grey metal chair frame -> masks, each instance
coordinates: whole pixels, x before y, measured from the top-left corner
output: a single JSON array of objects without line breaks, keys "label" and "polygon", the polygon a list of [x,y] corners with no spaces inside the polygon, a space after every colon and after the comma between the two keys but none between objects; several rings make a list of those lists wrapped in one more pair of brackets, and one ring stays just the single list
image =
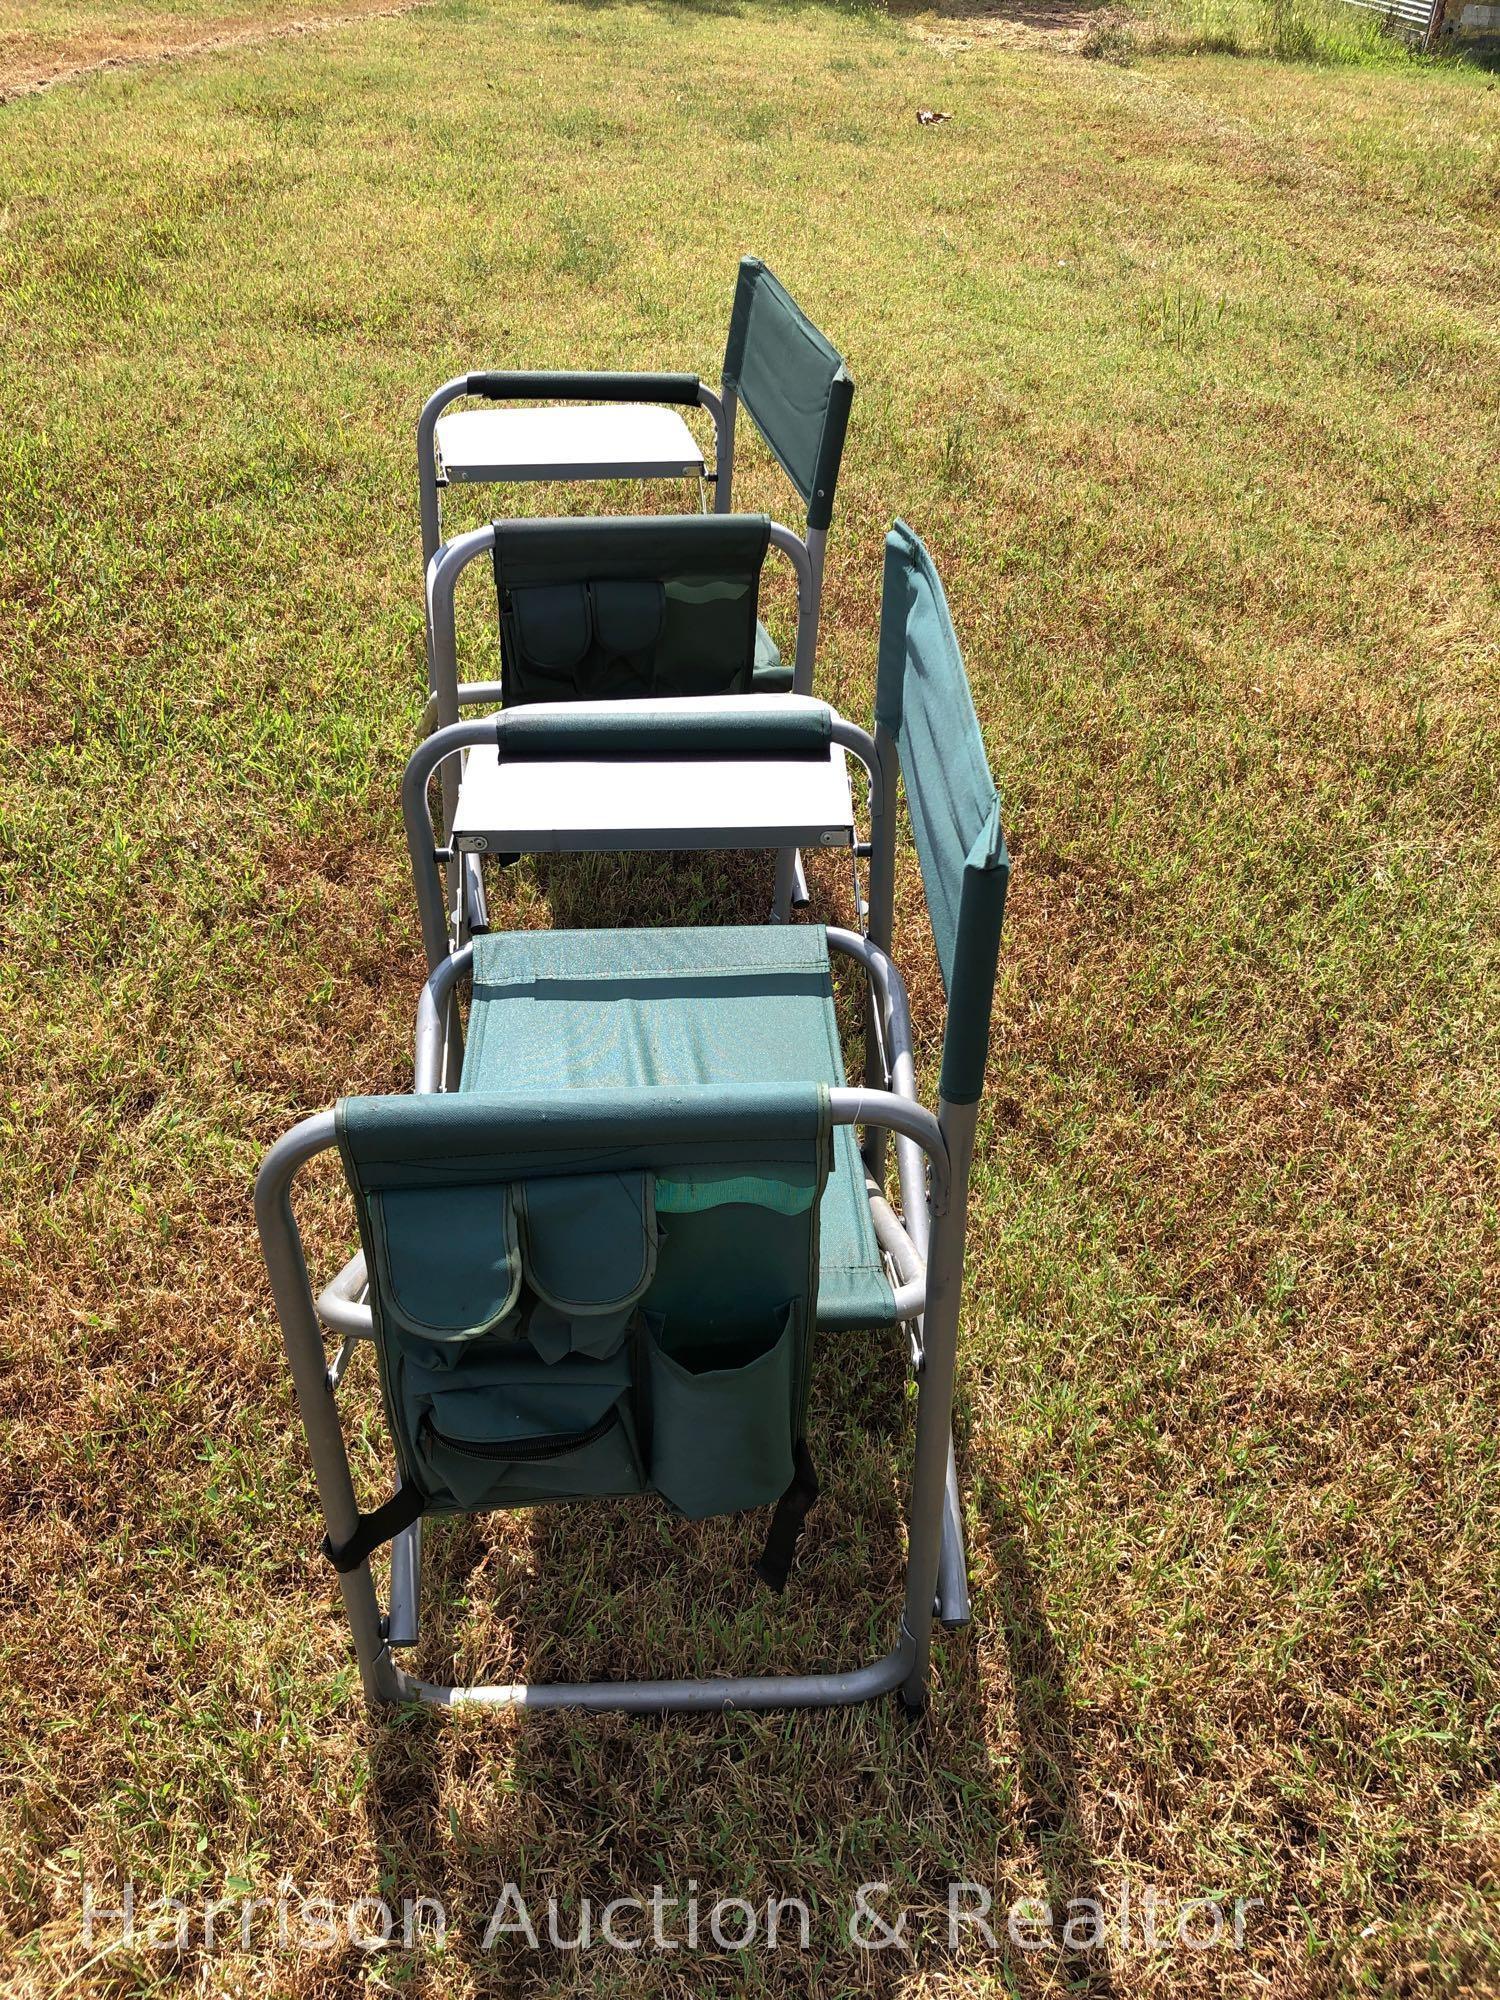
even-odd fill
[{"label": "grey metal chair frame", "polygon": [[[644,402],[703,409],[713,421],[716,463],[705,479],[714,487],[714,512],[732,512],[735,446],[740,395],[727,371],[717,391],[694,375],[641,371],[566,371],[481,370],[454,377],[431,393],[421,411],[415,432],[424,572],[442,545],[441,492],[436,449],[437,424],[444,413],[459,400],[507,401]],[[731,316],[729,356],[733,352],[737,321],[747,312],[758,283],[767,281],[776,292],[781,289],[761,259],[748,257],[741,260]],[[811,502],[806,541],[812,573],[813,645],[821,602],[827,535],[826,522],[814,523]],[[840,366],[836,379],[852,394],[847,368]]]},{"label": "grey metal chair frame", "polygon": [[[393,1549],[390,1611],[382,1615],[368,1561],[339,1576],[364,1690],[373,1701],[656,1712],[833,1706],[899,1691],[910,1713],[919,1711],[927,1697],[933,1617],[938,1614],[969,1167],[976,1108],[941,1104],[936,1117],[912,1098],[896,1092],[844,1087],[829,1092],[832,1121],[892,1131],[927,1161],[929,1186],[917,1196],[923,1222],[915,1232],[902,1226],[881,1197],[871,1195],[882,1238],[900,1275],[897,1303],[920,1324],[915,1458],[907,1511],[908,1560],[902,1609],[895,1643],[879,1660],[853,1669],[805,1674],[583,1683],[461,1685],[427,1682],[404,1671],[391,1648],[416,1642],[421,1558],[420,1525],[404,1532]],[[358,1508],[336,1404],[336,1393],[370,1310],[346,1298],[363,1272],[347,1266],[340,1295],[315,1300],[292,1204],[292,1185],[301,1166],[336,1145],[334,1113],[329,1110],[301,1122],[271,1148],[256,1183],[256,1210],[266,1261],[314,1470],[327,1535],[335,1546],[348,1541],[357,1528]],[[430,1084],[443,1074],[446,997],[433,984],[450,985],[464,967],[457,963],[430,981],[418,1034],[419,1076]],[[319,1315],[347,1328],[338,1360],[329,1367]],[[878,987],[893,969],[873,957],[865,959]],[[886,1031],[894,1035],[900,1009],[887,1008]]]}]

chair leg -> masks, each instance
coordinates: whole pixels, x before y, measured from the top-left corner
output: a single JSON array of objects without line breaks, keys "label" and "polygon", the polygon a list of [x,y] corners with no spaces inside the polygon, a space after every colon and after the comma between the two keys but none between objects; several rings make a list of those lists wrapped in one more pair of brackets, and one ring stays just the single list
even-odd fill
[{"label": "chair leg", "polygon": [[[329,1113],[302,1122],[278,1142],[264,1160],[256,1184],[256,1212],[267,1268],[310,1455],[325,1526],[335,1546],[343,1546],[358,1527],[358,1509],[300,1239],[291,1208],[290,1184],[299,1164],[335,1144],[334,1119]],[[401,1699],[403,1682],[386,1648],[369,1562],[339,1575],[340,1589],[352,1633],[364,1691],[371,1700]]]},{"label": "chair leg", "polygon": [[775,884],[771,917],[773,923],[783,924],[789,921],[793,898],[794,883],[798,860],[797,850],[792,847],[777,850]]},{"label": "chair leg", "polygon": [[964,1248],[967,1182],[978,1106],[944,1104],[939,1111],[949,1151],[950,1197],[946,1211],[934,1216],[927,1246],[927,1306],[923,1318],[923,1355],[918,1381],[917,1432],[908,1515],[908,1562],[903,1627],[914,1648],[913,1665],[900,1692],[908,1714],[919,1714],[926,1701],[932,1636],[947,1511],[948,1477],[952,1460],[951,1421]]},{"label": "chair leg", "polygon": [[470,936],[487,933],[489,925],[481,862],[477,855],[465,854],[463,858],[463,881],[462,894],[467,916],[467,930]]},{"label": "chair leg", "polygon": [[811,901],[800,848],[793,851],[793,868],[791,898],[793,907],[803,910],[809,906]]},{"label": "chair leg", "polygon": [[951,1429],[948,1449],[937,1594],[937,1616],[946,1629],[953,1630],[967,1625],[972,1617],[968,1586],[966,1550]]}]

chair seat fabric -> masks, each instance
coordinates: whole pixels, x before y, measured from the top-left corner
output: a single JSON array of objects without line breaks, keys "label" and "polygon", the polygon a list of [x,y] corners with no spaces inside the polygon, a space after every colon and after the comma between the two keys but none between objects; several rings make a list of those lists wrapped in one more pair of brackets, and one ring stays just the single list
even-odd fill
[{"label": "chair seat fabric", "polygon": [[[473,996],[461,1085],[464,1091],[545,1092],[591,1087],[814,1082],[844,1084],[826,936],[820,925],[491,933],[474,940]],[[894,1301],[870,1220],[863,1167],[852,1127],[834,1133],[833,1164],[821,1206],[817,1325],[824,1331],[894,1325]]]}]

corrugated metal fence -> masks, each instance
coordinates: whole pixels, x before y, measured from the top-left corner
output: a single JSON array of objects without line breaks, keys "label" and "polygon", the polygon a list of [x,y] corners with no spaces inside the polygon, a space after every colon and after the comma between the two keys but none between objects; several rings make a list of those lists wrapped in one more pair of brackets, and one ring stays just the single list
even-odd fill
[{"label": "corrugated metal fence", "polygon": [[1443,12],[1443,0],[1345,0],[1347,4],[1378,14],[1387,21],[1392,31],[1424,47],[1430,46],[1435,39]]}]

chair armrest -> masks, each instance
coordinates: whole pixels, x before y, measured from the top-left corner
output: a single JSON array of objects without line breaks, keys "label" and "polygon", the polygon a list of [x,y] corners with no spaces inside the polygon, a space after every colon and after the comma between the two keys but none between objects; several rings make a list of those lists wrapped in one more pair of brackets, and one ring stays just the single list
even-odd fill
[{"label": "chair armrest", "polygon": [[528,706],[505,712],[494,719],[496,749],[502,762],[569,760],[607,757],[682,756],[740,758],[762,756],[826,756],[833,736],[833,714],[826,704],[809,700],[783,703],[760,697],[720,697],[699,704],[678,698],[658,703],[610,701]]},{"label": "chair armrest", "polygon": [[698,375],[683,373],[599,371],[500,371],[476,371],[467,376],[466,393],[490,401],[554,399],[593,402],[628,402],[696,406],[700,403],[701,384]]}]

